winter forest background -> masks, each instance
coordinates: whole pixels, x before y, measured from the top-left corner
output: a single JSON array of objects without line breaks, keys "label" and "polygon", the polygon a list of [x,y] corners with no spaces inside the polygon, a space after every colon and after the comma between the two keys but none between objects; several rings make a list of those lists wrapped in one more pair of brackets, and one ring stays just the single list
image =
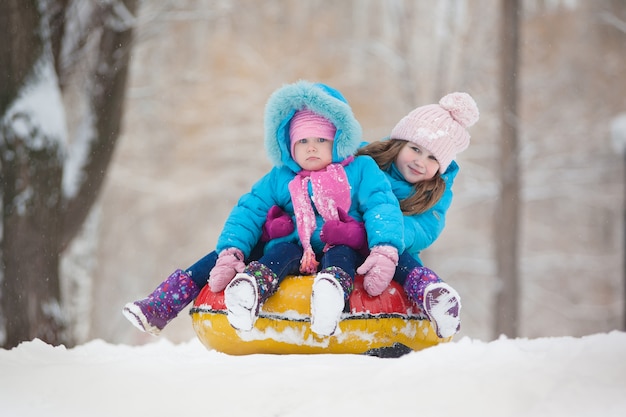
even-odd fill
[{"label": "winter forest background", "polygon": [[[176,268],[185,267],[213,249],[221,227],[233,204],[270,167],[263,148],[263,108],[268,96],[282,84],[301,79],[328,83],[345,93],[369,141],[385,137],[398,120],[416,106],[435,102],[447,92],[466,91],[473,95],[481,111],[481,120],[471,129],[472,144],[457,160],[461,166],[445,231],[422,258],[463,296],[462,335],[487,341],[498,337],[499,320],[510,320],[508,337],[579,336],[625,328],[624,253],[624,212],[626,120],[626,6],[622,0],[460,0],[242,1],[176,0],[156,2],[116,1],[7,1],[0,5],[0,33],[10,33],[11,14],[28,7],[44,10],[53,36],[39,48],[52,50],[56,86],[37,101],[41,120],[55,114],[62,127],[46,136],[49,121],[30,120],[29,140],[17,135],[11,105],[27,82],[27,72],[17,72],[6,57],[34,49],[14,36],[0,42],[0,73],[12,74],[0,82],[0,144],[2,176],[2,309],[3,329],[20,320],[31,324],[24,337],[72,345],[97,338],[114,343],[140,344],[157,340],[136,330],[120,315],[123,303],[144,296]],[[174,342],[194,338],[190,320],[185,313],[162,333]],[[82,197],[86,220],[78,233],[65,231],[83,212],[71,210],[75,196]],[[516,58],[514,94],[502,74],[509,58]],[[36,325],[52,316],[63,334],[47,338],[46,326]],[[513,286],[502,276],[502,264],[516,269],[519,280]],[[520,26],[516,29],[502,12],[512,5]],[[506,122],[516,127],[516,141],[504,140]],[[508,35],[517,34],[518,49],[505,48]],[[93,163],[100,154],[111,154],[98,163],[76,164],[81,155]],[[115,111],[122,111],[120,128],[105,125],[115,118]],[[129,57],[127,80],[111,69],[122,68]],[[503,248],[514,248],[513,261],[502,255]],[[513,115],[504,99],[516,97]],[[59,285],[55,286],[55,261],[59,261]],[[64,37],[55,38],[57,28],[64,27]],[[52,157],[41,150],[53,149]]]}]

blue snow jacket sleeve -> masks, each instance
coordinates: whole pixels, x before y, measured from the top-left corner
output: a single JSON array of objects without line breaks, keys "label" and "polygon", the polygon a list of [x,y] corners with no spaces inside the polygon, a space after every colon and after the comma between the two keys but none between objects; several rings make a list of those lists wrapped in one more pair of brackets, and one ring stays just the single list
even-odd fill
[{"label": "blue snow jacket sleeve", "polygon": [[289,213],[293,213],[293,207],[288,190],[288,182],[293,178],[293,174],[287,167],[274,168],[251,187],[251,191],[242,196],[227,218],[218,240],[216,249],[218,253],[227,248],[236,247],[247,257],[262,235],[262,227],[266,219],[267,212],[274,205],[278,205]]},{"label": "blue snow jacket sleeve", "polygon": [[353,188],[358,190],[353,199],[352,209],[349,214],[359,220],[359,213],[362,213],[362,219],[364,223],[367,235],[369,248],[380,245],[389,245],[395,247],[401,254],[405,248],[405,243],[403,223],[403,217],[398,200],[394,194],[386,175],[382,172],[374,160],[369,156],[358,156],[347,168],[354,164],[359,173],[358,178],[350,178],[350,183]]}]

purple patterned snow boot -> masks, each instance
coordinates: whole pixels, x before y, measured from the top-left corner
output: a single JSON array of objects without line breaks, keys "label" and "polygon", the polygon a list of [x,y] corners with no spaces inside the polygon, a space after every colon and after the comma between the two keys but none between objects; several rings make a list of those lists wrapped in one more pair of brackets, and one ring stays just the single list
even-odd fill
[{"label": "purple patterned snow boot", "polygon": [[461,305],[460,296],[457,291],[443,281],[431,270],[425,267],[419,267],[412,270],[407,277],[404,287],[408,297],[420,307],[428,317],[432,324],[439,338],[444,338],[449,337],[457,333],[460,329],[460,316]]},{"label": "purple patterned snow boot", "polygon": [[338,267],[328,267],[319,272],[316,276],[313,283],[311,299],[311,330],[318,335],[327,336],[338,334],[342,331],[338,325],[347,300],[353,288],[353,279],[344,271]]},{"label": "purple patterned snow boot", "polygon": [[224,300],[227,310],[227,318],[232,327],[241,331],[251,331],[258,316],[260,306],[278,289],[278,278],[274,272],[267,266],[257,261],[253,261],[245,268],[243,272],[237,274],[224,290]]},{"label": "purple patterned snow boot", "polygon": [[123,309],[124,316],[134,325],[139,329],[155,336],[191,302],[196,298],[200,290],[185,271],[179,269],[174,272],[149,295],[145,298],[125,305]]}]

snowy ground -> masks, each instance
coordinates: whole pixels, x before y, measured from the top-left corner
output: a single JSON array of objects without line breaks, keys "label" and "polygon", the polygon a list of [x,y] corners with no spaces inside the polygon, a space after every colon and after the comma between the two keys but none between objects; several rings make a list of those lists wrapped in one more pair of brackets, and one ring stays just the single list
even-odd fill
[{"label": "snowy ground", "polygon": [[53,347],[38,340],[24,343],[12,350],[0,350],[0,415],[8,417],[53,416],[174,416],[178,415],[275,417],[280,416],[435,416],[439,417],[592,416],[626,416],[626,332],[612,332],[578,338],[502,339],[488,343],[466,338],[394,359],[384,359],[351,355],[254,355],[238,357],[208,350],[195,339],[183,344],[174,344],[164,339],[142,346],[115,345],[96,340],[75,348]]}]

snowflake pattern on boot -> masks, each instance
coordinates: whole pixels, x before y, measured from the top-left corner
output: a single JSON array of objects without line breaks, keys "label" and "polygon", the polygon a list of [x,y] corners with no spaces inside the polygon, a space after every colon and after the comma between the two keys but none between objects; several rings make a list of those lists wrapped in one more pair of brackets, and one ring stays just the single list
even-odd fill
[{"label": "snowflake pattern on boot", "polygon": [[419,267],[413,269],[408,275],[404,285],[404,288],[409,298],[413,301],[423,310],[425,289],[429,284],[441,282],[441,278],[433,271],[424,267]]},{"label": "snowflake pattern on boot", "polygon": [[156,335],[190,303],[196,298],[200,290],[185,271],[178,269],[173,273],[163,282],[147,297],[125,305],[123,312],[124,316],[134,325],[141,330]]},{"label": "snowflake pattern on boot", "polygon": [[277,291],[278,283],[278,278],[274,272],[267,266],[257,261],[251,261],[244,271],[244,272],[255,278],[258,286],[259,304],[261,304]]},{"label": "snowflake pattern on boot", "polygon": [[334,266],[330,266],[320,271],[320,273],[327,273],[333,275],[339,283],[344,293],[344,299],[347,301],[354,288],[354,285],[352,277],[342,269]]}]

